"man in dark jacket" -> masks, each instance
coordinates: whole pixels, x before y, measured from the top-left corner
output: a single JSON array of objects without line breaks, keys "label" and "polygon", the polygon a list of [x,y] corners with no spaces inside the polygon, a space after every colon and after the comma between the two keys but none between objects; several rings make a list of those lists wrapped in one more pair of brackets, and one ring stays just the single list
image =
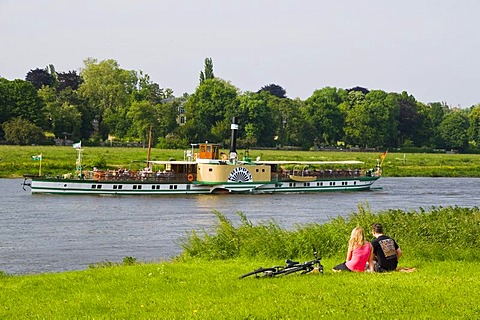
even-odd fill
[{"label": "man in dark jacket", "polygon": [[372,242],[373,252],[374,256],[375,272],[379,272],[392,271],[397,268],[398,260],[402,254],[402,252],[395,240],[388,236],[384,235],[383,226],[379,223],[374,223],[372,226],[372,233],[375,238]]}]

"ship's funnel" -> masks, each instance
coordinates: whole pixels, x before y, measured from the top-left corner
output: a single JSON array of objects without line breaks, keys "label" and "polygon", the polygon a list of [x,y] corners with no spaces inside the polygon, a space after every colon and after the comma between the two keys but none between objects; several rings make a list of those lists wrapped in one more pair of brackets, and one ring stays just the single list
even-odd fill
[{"label": "ship's funnel", "polygon": [[230,159],[233,163],[234,162],[237,160],[236,143],[238,127],[238,122],[236,117],[233,117],[232,119],[231,130],[231,135],[230,154]]}]

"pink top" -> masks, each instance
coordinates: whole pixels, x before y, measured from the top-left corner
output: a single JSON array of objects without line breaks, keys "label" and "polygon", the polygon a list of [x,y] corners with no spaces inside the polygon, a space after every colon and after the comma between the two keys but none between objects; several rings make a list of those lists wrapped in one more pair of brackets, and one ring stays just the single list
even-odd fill
[{"label": "pink top", "polygon": [[363,246],[354,250],[353,250],[351,259],[350,260],[346,262],[346,266],[352,271],[363,272],[365,269],[366,263],[368,262],[372,248],[371,247],[371,243],[367,242]]}]

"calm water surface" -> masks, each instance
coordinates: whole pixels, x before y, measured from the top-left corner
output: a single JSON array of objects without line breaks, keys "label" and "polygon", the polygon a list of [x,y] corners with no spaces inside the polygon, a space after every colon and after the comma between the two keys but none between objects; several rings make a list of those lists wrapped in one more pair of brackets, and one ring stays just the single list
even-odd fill
[{"label": "calm water surface", "polygon": [[391,208],[407,210],[428,209],[434,206],[458,205],[464,207],[480,206],[480,179],[470,178],[382,178],[374,184],[377,189],[368,192],[270,195],[202,195],[180,196],[89,196],[31,195],[29,190],[23,192],[20,179],[0,179],[0,270],[12,274],[51,272],[86,269],[89,264],[105,261],[121,262],[124,257],[130,256],[142,261],[154,261],[168,259],[180,253],[181,249],[178,243],[188,231],[208,229],[215,224],[216,218],[211,211],[218,210],[235,222],[239,220],[235,213],[242,210],[253,223],[273,219],[283,227],[292,229],[297,224],[327,221],[330,217],[345,216],[356,210],[358,205],[367,203],[375,212]]}]

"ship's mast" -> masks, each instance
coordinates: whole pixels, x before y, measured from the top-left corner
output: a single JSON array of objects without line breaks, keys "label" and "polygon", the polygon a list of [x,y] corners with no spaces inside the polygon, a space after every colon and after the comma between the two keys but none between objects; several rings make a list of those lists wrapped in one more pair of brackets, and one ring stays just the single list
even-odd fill
[{"label": "ship's mast", "polygon": [[150,156],[151,152],[152,136],[152,126],[150,126],[149,137],[148,145],[147,158],[147,167],[150,168]]},{"label": "ship's mast", "polygon": [[231,135],[230,154],[230,161],[234,163],[236,163],[237,159],[236,144],[237,135],[238,127],[238,122],[237,117],[233,117],[232,119],[231,130]]},{"label": "ship's mast", "polygon": [[82,153],[83,149],[81,148],[77,148],[77,150],[78,154],[76,163],[77,167],[76,169],[77,175],[81,179],[83,179],[83,175],[82,160]]}]

